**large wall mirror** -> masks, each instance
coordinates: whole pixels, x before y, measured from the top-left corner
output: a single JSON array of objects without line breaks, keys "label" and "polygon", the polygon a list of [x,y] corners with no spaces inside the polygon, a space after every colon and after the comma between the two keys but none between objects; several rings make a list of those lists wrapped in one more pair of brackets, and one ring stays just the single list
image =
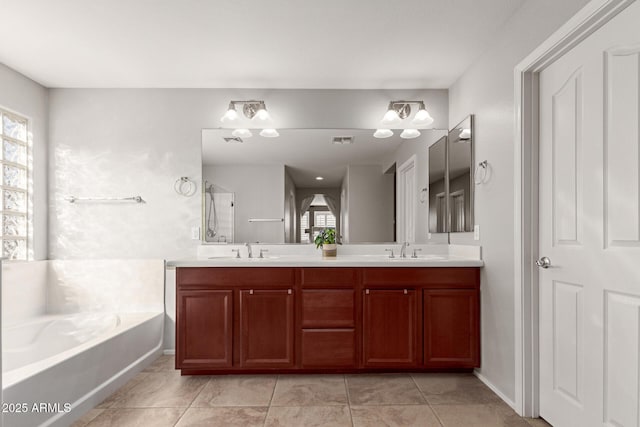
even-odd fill
[{"label": "large wall mirror", "polygon": [[473,115],[469,115],[446,135],[429,147],[429,233],[460,232],[468,232],[473,231],[474,184],[473,179]]},{"label": "large wall mirror", "polygon": [[230,129],[202,129],[203,241],[211,243],[235,243],[250,242],[273,243],[311,243],[318,232],[325,227],[335,227],[342,243],[427,242],[429,230],[429,205],[423,197],[429,181],[428,147],[448,133],[442,130],[421,130],[421,135],[413,139],[402,139],[397,135],[384,139],[373,138],[373,129],[282,129],[278,138],[266,138],[256,134],[246,139],[232,137]]}]

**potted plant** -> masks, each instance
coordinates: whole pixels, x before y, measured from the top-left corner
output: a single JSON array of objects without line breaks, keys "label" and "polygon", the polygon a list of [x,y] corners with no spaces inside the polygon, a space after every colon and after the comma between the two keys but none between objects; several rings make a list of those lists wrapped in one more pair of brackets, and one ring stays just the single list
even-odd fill
[{"label": "potted plant", "polygon": [[314,242],[317,248],[322,247],[323,257],[336,257],[337,253],[336,234],[336,230],[333,228],[324,228],[318,235],[315,239]]}]

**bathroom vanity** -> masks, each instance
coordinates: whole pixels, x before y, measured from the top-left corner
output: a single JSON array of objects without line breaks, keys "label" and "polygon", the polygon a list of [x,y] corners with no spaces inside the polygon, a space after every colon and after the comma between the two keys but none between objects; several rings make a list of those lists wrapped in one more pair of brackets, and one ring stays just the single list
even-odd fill
[{"label": "bathroom vanity", "polygon": [[480,269],[483,261],[463,260],[372,262],[371,258],[343,257],[341,261],[277,262],[247,260],[235,266],[232,261],[211,266],[211,260],[176,263],[177,308],[176,327],[176,367],[183,375],[224,373],[289,372],[341,372],[417,370],[463,370],[478,367],[480,363],[479,315]]}]

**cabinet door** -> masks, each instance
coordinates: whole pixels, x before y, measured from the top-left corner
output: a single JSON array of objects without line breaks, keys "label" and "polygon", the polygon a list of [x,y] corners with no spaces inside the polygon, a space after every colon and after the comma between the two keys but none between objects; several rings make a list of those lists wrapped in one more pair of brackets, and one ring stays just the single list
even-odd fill
[{"label": "cabinet door", "polygon": [[479,304],[478,291],[471,289],[454,289],[452,290],[424,290],[424,362],[426,367],[467,368],[479,367]]},{"label": "cabinet door", "polygon": [[240,290],[240,362],[243,367],[267,368],[272,367],[291,367],[294,363],[294,300],[293,291],[289,289],[283,290]]},{"label": "cabinet door", "polygon": [[178,292],[176,340],[177,344],[176,353],[176,368],[188,369],[193,368],[215,368],[232,366],[232,305],[233,292],[229,290],[188,290]]},{"label": "cabinet door", "polygon": [[363,297],[363,349],[364,365],[368,367],[410,367],[418,365],[417,301],[416,290],[365,290]]}]

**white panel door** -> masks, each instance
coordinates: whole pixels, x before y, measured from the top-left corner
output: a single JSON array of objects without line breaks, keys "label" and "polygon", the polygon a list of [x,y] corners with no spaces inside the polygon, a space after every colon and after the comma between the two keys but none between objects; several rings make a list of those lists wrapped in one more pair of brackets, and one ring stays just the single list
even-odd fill
[{"label": "white panel door", "polygon": [[398,170],[398,191],[399,199],[398,208],[399,212],[398,217],[398,231],[397,236],[398,242],[415,242],[416,195],[416,185],[415,181],[416,173],[415,168],[416,160],[416,156],[412,156],[409,160],[402,164]]},{"label": "white panel door", "polygon": [[640,426],[640,149],[640,2],[636,2],[540,73],[539,222],[539,257],[549,257],[551,267],[539,269],[540,325],[540,415],[556,427],[579,426]]}]

